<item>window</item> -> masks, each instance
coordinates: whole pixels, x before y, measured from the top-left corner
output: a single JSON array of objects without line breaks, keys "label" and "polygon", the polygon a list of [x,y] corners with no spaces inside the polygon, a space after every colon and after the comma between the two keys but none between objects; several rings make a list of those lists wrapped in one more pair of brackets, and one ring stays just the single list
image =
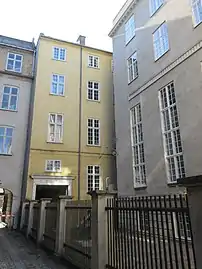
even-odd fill
[{"label": "window", "polygon": [[154,52],[155,60],[157,60],[159,58],[169,50],[168,32],[167,25],[168,24],[164,23],[153,33],[153,40]]},{"label": "window", "polygon": [[7,70],[15,72],[19,72],[20,73],[22,68],[22,64],[23,56],[18,54],[10,53],[8,53],[7,64]]},{"label": "window", "polygon": [[10,155],[11,153],[12,138],[13,132],[13,128],[11,127],[0,126],[0,154]]},{"label": "window", "polygon": [[100,144],[100,121],[97,119],[88,119],[88,145],[90,145],[99,146]]},{"label": "window", "polygon": [[195,26],[202,22],[202,0],[192,0],[192,9],[194,17],[194,22]]},{"label": "window", "polygon": [[125,42],[127,45],[130,41],[135,35],[135,22],[134,15],[126,22],[125,27]]},{"label": "window", "polygon": [[128,83],[132,82],[134,79],[138,77],[138,70],[137,57],[137,53],[134,53],[128,60],[127,62],[128,66]]},{"label": "window", "polygon": [[150,14],[151,16],[163,5],[164,1],[165,0],[150,0]]},{"label": "window", "polygon": [[99,101],[100,99],[99,87],[99,83],[98,82],[88,81],[88,100]]},{"label": "window", "polygon": [[54,47],[53,50],[53,59],[56,60],[65,61],[66,59],[66,50],[67,49],[63,48]]},{"label": "window", "polygon": [[59,160],[48,160],[47,159],[46,164],[45,170],[49,172],[61,172],[61,161]]},{"label": "window", "polygon": [[63,133],[63,115],[61,114],[51,114],[53,113],[49,114],[49,127],[48,138],[48,142],[61,143],[62,143]]},{"label": "window", "polygon": [[1,100],[0,108],[3,109],[15,111],[17,110],[17,106],[18,94],[19,89],[15,87],[9,86],[5,86],[3,90],[3,92]]},{"label": "window", "polygon": [[174,84],[173,82],[168,85],[159,91],[159,96],[161,116],[162,130],[163,139],[164,145],[164,151],[165,157],[166,167],[168,178],[168,183],[176,182],[177,178],[185,177],[185,170],[182,145],[180,131],[179,121],[175,93]]},{"label": "window", "polygon": [[133,161],[134,181],[134,187],[139,187],[146,186],[146,172],[145,165],[144,144],[143,136],[142,121],[141,108],[140,104],[137,104],[131,111],[131,127],[132,147]]},{"label": "window", "polygon": [[88,67],[97,68],[99,68],[99,57],[97,56],[89,55],[88,58]]},{"label": "window", "polygon": [[54,74],[52,76],[52,81],[51,94],[56,95],[64,96],[62,95],[64,95],[64,91],[65,81],[64,75],[60,75]]},{"label": "window", "polygon": [[101,179],[100,172],[100,166],[95,165],[91,165],[87,167],[87,177],[88,191],[99,190],[100,190],[100,177]]}]

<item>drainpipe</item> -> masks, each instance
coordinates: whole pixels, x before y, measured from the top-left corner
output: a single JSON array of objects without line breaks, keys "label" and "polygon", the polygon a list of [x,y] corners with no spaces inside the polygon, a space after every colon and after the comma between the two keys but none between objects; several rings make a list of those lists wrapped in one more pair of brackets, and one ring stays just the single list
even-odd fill
[{"label": "drainpipe", "polygon": [[82,70],[82,65],[83,59],[82,61],[83,52],[83,48],[84,47],[80,46],[80,74],[79,91],[79,137],[78,154],[78,200],[82,199],[81,198],[80,196],[81,176],[81,126],[82,108],[82,79],[83,75]]}]

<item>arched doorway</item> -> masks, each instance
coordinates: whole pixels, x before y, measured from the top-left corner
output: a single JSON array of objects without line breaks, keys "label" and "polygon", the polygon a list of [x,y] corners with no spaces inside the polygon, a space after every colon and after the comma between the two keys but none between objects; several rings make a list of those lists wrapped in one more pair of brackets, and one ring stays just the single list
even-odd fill
[{"label": "arched doorway", "polygon": [[13,193],[9,190],[4,188],[0,188],[0,222],[3,222],[9,226],[7,227],[11,227],[12,225],[12,211],[13,197]]}]

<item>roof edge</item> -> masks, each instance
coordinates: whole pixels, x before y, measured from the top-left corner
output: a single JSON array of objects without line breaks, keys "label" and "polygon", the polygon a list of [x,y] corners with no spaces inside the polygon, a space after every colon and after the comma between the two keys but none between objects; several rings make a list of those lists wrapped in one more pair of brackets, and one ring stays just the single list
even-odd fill
[{"label": "roof edge", "polygon": [[113,27],[109,34],[108,35],[109,37],[113,37],[113,36],[118,28],[121,26],[124,21],[124,20],[133,8],[137,3],[140,0],[127,0],[120,10],[116,16],[113,21]]},{"label": "roof edge", "polygon": [[62,42],[73,45],[80,47],[92,49],[102,52],[107,53],[112,55],[113,53],[110,51],[105,50],[89,46],[79,44],[79,43],[72,42],[65,40],[56,38],[49,36],[47,36],[43,34],[39,36],[39,40],[41,37],[41,39],[45,38],[43,39],[48,39],[57,41]]}]

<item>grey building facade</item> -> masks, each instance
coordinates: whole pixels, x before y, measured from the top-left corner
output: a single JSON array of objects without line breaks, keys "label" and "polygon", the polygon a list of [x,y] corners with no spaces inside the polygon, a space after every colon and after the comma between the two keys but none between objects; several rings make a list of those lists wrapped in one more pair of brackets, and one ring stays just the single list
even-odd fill
[{"label": "grey building facade", "polygon": [[35,47],[34,43],[3,36],[0,36],[0,178],[1,188],[4,189],[5,197],[4,209],[1,209],[4,214],[6,214],[6,218],[10,218],[13,214],[15,225],[18,217],[21,198],[22,178],[23,174],[26,143],[29,112],[31,91],[32,91],[34,56]]},{"label": "grey building facade", "polygon": [[177,178],[202,174],[202,112],[202,4],[201,0],[192,1],[186,0],[128,0],[114,20],[114,26],[110,33],[113,40],[113,50],[115,101],[115,110],[117,145],[117,172],[118,190],[121,195],[148,194],[163,194],[184,191],[176,186]]}]

